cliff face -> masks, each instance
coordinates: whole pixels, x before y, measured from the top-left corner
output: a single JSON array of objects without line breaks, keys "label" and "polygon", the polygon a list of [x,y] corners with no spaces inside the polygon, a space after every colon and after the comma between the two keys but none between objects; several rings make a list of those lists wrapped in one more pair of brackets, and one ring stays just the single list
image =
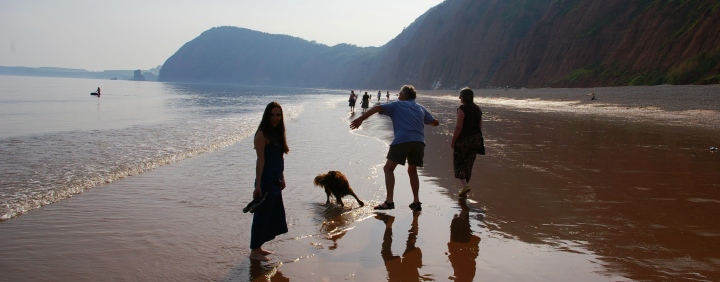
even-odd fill
[{"label": "cliff face", "polygon": [[524,0],[514,1],[492,0],[448,0],[431,10],[413,24],[417,30],[408,35],[402,34],[387,44],[383,60],[388,68],[375,78],[386,86],[393,84],[409,83],[428,88],[440,82],[442,88],[498,86],[531,87],[587,87],[592,86],[707,83],[720,83],[720,33],[716,30],[720,21],[720,1],[624,0]]},{"label": "cliff face", "polygon": [[378,73],[375,80],[381,82],[382,86],[393,86],[399,84],[414,84],[421,88],[430,88],[438,82],[444,87],[459,87],[469,85],[488,85],[499,68],[506,60],[512,50],[511,46],[516,46],[539,20],[551,1],[455,0],[445,2],[435,7],[419,18],[404,32],[386,45],[382,60],[384,65],[382,71]]},{"label": "cliff face", "polygon": [[[558,1],[549,6],[546,12],[530,33],[519,43],[491,80],[491,84],[500,84],[538,86],[592,86],[673,83],[679,84],[711,82],[718,83],[718,52],[720,48],[720,37],[717,28],[720,18],[720,6],[717,1],[637,1],[607,0],[603,1]],[[714,62],[712,67],[694,65],[693,61],[700,57],[707,57]]]},{"label": "cliff face", "polygon": [[421,89],[498,86],[531,87],[575,87],[661,84],[720,83],[720,33],[716,31],[720,23],[720,0],[678,1],[674,0],[447,0],[420,17],[393,40],[379,48],[362,48],[345,44],[330,47],[283,35],[273,35],[231,27],[213,28],[185,45],[164,64],[159,79],[163,81],[186,81],[286,85],[310,87],[349,87],[398,88],[404,84],[412,84]]}]

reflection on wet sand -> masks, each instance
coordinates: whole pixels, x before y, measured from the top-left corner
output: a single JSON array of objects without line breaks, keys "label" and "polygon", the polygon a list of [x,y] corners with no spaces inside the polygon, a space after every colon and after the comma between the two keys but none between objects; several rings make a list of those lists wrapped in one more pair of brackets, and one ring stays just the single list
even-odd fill
[{"label": "reflection on wet sand", "polygon": [[420,275],[419,270],[422,266],[422,252],[420,248],[415,246],[418,233],[418,218],[421,212],[414,212],[411,227],[408,231],[408,235],[406,243],[406,247],[402,255],[395,255],[392,253],[393,233],[392,227],[395,217],[390,215],[380,213],[375,217],[384,222],[386,226],[384,231],[381,252],[381,256],[385,264],[386,269],[388,273],[388,281],[417,281],[429,279]]},{"label": "reflection on wet sand", "polygon": [[264,263],[259,261],[251,260],[249,272],[250,281],[262,281],[281,282],[290,281],[290,279],[286,277],[277,269],[279,265]]},{"label": "reflection on wet sand", "polygon": [[468,207],[466,198],[462,198],[458,200],[461,210],[459,214],[454,215],[450,225],[450,242],[448,242],[448,258],[454,271],[453,281],[473,281],[476,273],[476,264],[475,260],[478,256],[479,252],[479,244],[481,240],[477,235],[472,234],[469,215],[470,208]]},{"label": "reflection on wet sand", "polygon": [[316,213],[320,216],[317,221],[320,221],[321,234],[324,234],[325,238],[332,241],[333,245],[328,247],[329,250],[337,249],[338,246],[337,241],[344,236],[351,227],[355,219],[352,211],[353,209],[349,207],[344,207],[332,204],[326,206],[318,203],[316,207]]},{"label": "reflection on wet sand", "polygon": [[[487,224],[489,234],[502,233],[527,243],[551,246],[558,250],[573,253],[591,253],[598,256],[606,275],[621,275],[630,279],[651,280],[695,279],[709,281],[718,280],[720,266],[717,247],[720,243],[720,222],[709,217],[719,213],[720,161],[707,147],[720,141],[718,132],[699,128],[626,121],[621,117],[596,117],[527,111],[521,112],[498,107],[484,107],[488,119],[483,128],[489,153],[476,163],[478,177],[472,184],[483,188],[474,190],[470,199],[481,200],[493,213]],[[426,150],[426,158],[434,161],[426,165],[425,175],[438,176],[436,180],[440,185],[450,187],[455,181],[447,170],[451,165],[444,150]],[[447,147],[449,136],[432,133],[426,141],[428,147]],[[431,111],[445,113],[450,106],[443,104],[426,103]],[[452,119],[452,114],[438,114],[439,118]]]}]

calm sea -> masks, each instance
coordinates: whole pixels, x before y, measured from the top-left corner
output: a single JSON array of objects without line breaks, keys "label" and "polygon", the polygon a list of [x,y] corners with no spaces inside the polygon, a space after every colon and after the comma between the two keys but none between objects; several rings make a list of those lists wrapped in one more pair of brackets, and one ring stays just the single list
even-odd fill
[{"label": "calm sea", "polygon": [[[93,187],[230,145],[252,134],[256,128],[264,108],[269,101],[278,101],[283,105],[287,118],[291,119],[301,113],[304,104],[346,92],[333,90],[265,87],[217,86],[125,81],[9,76],[0,76],[0,156],[0,220],[9,219],[46,204],[53,203]],[[101,97],[89,95],[98,87],[102,88]]]},{"label": "calm sea", "polygon": [[[557,97],[586,97],[587,89],[478,90],[488,154],[477,159],[471,185],[473,189],[466,201],[457,200],[458,181],[453,177],[450,143],[458,104],[457,96],[419,95],[419,101],[441,121],[441,126],[426,128],[425,166],[420,171],[422,213],[412,213],[407,207],[412,198],[405,167],[396,168],[395,210],[378,213],[371,208],[385,199],[383,164],[393,132],[387,116],[375,115],[351,132],[347,124],[361,112],[349,113],[346,90],[299,89],[185,85],[145,82],[15,77],[0,76],[0,206],[4,220],[0,224],[0,281],[393,281],[397,280],[476,281],[720,281],[720,227],[716,216],[720,211],[720,155],[707,149],[720,143],[715,127],[699,127],[664,117],[682,114],[665,110],[641,109],[647,99],[610,104],[610,94],[629,99],[656,96],[673,98],[716,89],[702,86],[623,87],[596,89],[605,106],[565,105]],[[271,264],[258,264],[248,260],[251,215],[240,211],[251,198],[255,159],[251,137],[266,103],[275,99],[284,107],[290,153],[286,156],[284,202],[290,231],[265,244],[273,252]],[[344,199],[345,207],[325,206],[326,194],[312,183],[314,176],[331,170],[343,171],[365,206],[361,208],[350,196]],[[513,93],[526,99],[502,99],[504,93]],[[88,95],[100,86],[103,90],[100,98]]]}]

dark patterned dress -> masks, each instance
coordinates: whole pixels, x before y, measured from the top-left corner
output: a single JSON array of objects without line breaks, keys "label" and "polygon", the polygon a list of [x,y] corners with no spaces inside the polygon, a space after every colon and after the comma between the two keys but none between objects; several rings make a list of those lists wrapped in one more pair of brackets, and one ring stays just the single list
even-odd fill
[{"label": "dark patterned dress", "polygon": [[453,161],[455,178],[460,179],[470,180],[472,172],[472,168],[478,152],[478,150],[483,141],[482,132],[479,123],[482,117],[482,112],[478,106],[474,104],[464,104],[459,107],[464,113],[463,127],[459,136],[456,142],[453,154]]},{"label": "dark patterned dress", "polygon": [[268,193],[266,199],[256,210],[253,217],[251,232],[250,248],[255,249],[260,248],[264,243],[274,239],[278,235],[283,234],[288,232],[285,211],[283,202],[281,185],[284,166],[283,149],[282,145],[276,142],[271,142],[265,146],[265,162],[261,179],[261,194]]},{"label": "dark patterned dress", "polygon": [[369,104],[370,96],[368,94],[364,94],[362,98],[361,107],[361,108],[365,109],[369,108]]}]

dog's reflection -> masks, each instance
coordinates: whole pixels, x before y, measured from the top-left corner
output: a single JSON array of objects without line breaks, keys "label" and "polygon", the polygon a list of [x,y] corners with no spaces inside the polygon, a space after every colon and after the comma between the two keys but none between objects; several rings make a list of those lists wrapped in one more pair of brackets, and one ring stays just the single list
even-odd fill
[{"label": "dog's reflection", "polygon": [[448,244],[448,258],[454,270],[454,281],[473,281],[476,271],[476,265],[475,261],[478,256],[480,238],[472,233],[469,217],[469,208],[464,197],[458,200],[461,210],[459,214],[454,215],[450,227],[450,241]]},{"label": "dog's reflection", "polygon": [[[405,250],[401,256],[392,254],[392,248],[393,234],[392,227],[395,217],[385,214],[377,214],[376,218],[384,222],[385,226],[381,251],[381,256],[385,263],[386,269],[388,273],[388,281],[420,281],[421,277],[418,270],[422,267],[422,253],[421,249],[415,246],[418,233],[418,218],[421,212],[414,212],[411,227],[408,231],[408,236]],[[422,277],[422,280],[426,280],[426,277]]]},{"label": "dog's reflection", "polygon": [[356,215],[351,208],[332,205],[326,206],[318,203],[314,205],[315,209],[316,219],[320,226],[320,230],[321,234],[324,234],[325,238],[332,241],[332,245],[326,247],[330,250],[335,250],[338,246],[338,240],[342,238],[352,226],[356,219]]}]

